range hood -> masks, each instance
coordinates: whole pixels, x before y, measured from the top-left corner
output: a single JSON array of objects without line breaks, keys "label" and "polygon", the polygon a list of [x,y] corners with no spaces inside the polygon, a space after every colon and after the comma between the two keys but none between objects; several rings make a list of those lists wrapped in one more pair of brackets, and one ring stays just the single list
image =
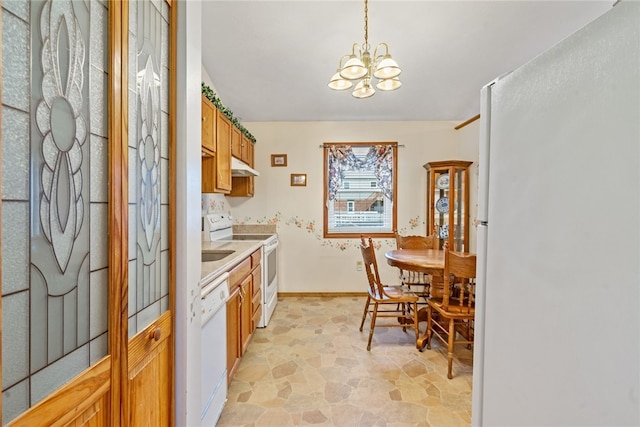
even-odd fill
[{"label": "range hood", "polygon": [[232,157],[231,162],[231,172],[232,177],[239,177],[258,176],[259,172],[251,168],[249,165],[234,157]]}]

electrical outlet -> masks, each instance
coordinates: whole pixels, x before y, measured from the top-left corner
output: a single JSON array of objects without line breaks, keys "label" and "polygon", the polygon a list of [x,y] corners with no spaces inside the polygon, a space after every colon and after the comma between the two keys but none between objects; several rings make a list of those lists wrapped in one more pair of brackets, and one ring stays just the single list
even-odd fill
[{"label": "electrical outlet", "polygon": [[356,261],[356,270],[358,271],[362,271],[363,266],[363,262],[359,260],[360,261]]}]

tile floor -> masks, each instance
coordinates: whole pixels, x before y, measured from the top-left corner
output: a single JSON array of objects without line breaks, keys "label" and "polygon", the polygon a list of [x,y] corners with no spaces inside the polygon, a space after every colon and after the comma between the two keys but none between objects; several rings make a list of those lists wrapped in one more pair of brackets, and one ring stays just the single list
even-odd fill
[{"label": "tile floor", "polygon": [[[228,401],[217,426],[271,426],[275,427],[305,425],[332,426],[470,426],[471,415],[472,353],[462,346],[456,348],[452,381],[446,378],[446,347],[434,339],[432,349],[420,352],[416,349],[413,332],[404,333],[401,328],[376,328],[370,352],[366,350],[369,317],[362,333],[359,328],[365,297],[285,297],[280,299],[269,327],[257,329],[229,387]],[[421,331],[427,326],[421,322]]]}]

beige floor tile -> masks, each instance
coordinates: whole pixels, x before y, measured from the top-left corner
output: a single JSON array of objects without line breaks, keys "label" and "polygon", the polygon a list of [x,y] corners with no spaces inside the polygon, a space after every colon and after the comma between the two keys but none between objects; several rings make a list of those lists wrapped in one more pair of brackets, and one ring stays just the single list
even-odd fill
[{"label": "beige floor tile", "polygon": [[359,328],[364,298],[346,297],[289,297],[280,299],[269,327],[257,329],[229,387],[228,401],[217,425],[230,427],[237,426],[276,427],[305,425],[322,426],[447,427],[470,426],[471,415],[472,351],[462,347],[455,349],[452,380],[446,379],[447,365],[446,348],[438,341],[433,341],[431,350],[417,351],[413,329],[403,333],[402,328],[375,328],[371,351],[366,350],[369,328],[368,318],[362,333]]}]

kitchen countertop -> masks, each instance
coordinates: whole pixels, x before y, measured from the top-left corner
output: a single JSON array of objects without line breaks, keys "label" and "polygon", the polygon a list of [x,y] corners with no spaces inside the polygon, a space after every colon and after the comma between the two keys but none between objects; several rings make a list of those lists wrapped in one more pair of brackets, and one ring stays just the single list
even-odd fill
[{"label": "kitchen countertop", "polygon": [[202,262],[201,267],[201,276],[200,285],[204,284],[213,280],[222,273],[231,269],[253,253],[255,251],[261,248],[263,242],[259,241],[202,241],[202,251],[213,250],[231,250],[236,252],[220,260],[216,261]]}]

